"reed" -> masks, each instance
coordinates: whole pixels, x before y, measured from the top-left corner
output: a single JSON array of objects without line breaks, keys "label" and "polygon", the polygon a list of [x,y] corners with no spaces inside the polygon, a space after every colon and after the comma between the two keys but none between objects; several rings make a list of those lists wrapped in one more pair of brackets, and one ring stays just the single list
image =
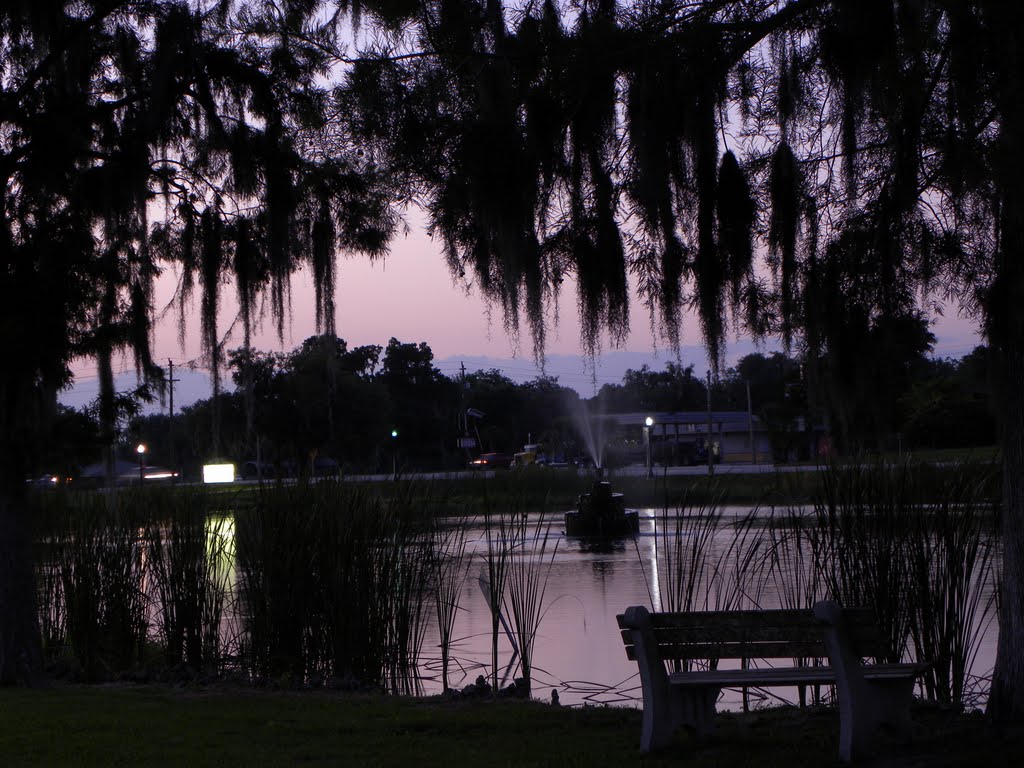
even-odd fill
[{"label": "reed", "polygon": [[[497,690],[499,633],[507,632],[527,686],[535,669],[534,646],[544,614],[547,583],[558,547],[537,494],[545,478],[534,477],[521,497],[512,496],[514,478],[507,479],[497,503],[481,483],[475,505],[463,504],[455,521],[440,514],[456,505],[446,487],[401,482],[375,486],[331,482],[270,485],[233,494],[193,488],[127,489],[112,492],[40,495],[36,512],[40,625],[48,660],[73,658],[83,680],[104,680],[155,660],[199,674],[216,674],[237,668],[257,679],[296,685],[334,684],[420,693],[418,669],[430,612],[436,613],[442,660],[441,683],[448,689],[454,628],[468,570],[477,561],[490,612],[491,681]],[[952,465],[939,472],[908,461],[898,465],[856,463],[822,470],[811,511],[789,504],[767,515],[756,509],[735,519],[724,517],[724,483],[720,478],[688,487],[676,505],[665,503],[655,518],[656,573],[645,574],[652,607],[665,611],[728,610],[765,606],[808,607],[823,596],[872,607],[889,641],[888,660],[915,658],[933,662],[921,692],[939,701],[964,708],[978,703],[979,685],[975,668],[983,632],[993,623],[998,543],[991,506],[992,469]],[[467,527],[479,509],[483,525],[480,560],[466,556]]]},{"label": "reed", "polygon": [[307,667],[303,644],[312,609],[315,530],[312,525],[311,500],[308,487],[275,485],[264,487],[247,508],[235,508],[235,528],[239,593],[237,603],[245,630],[237,650],[240,661],[249,672],[257,677],[286,678],[304,680]]},{"label": "reed", "polygon": [[512,518],[517,510],[510,511],[503,509],[495,514],[486,496],[483,503],[484,536],[486,547],[482,554],[483,562],[479,579],[489,611],[491,622],[491,663],[492,691],[498,691],[498,648],[499,630],[502,626],[503,618],[501,611],[514,533]]},{"label": "reed", "polygon": [[[674,508],[666,502],[655,519],[655,541],[657,572],[648,577],[648,590],[653,609],[671,612],[706,610],[734,610],[744,607],[759,607],[769,573],[769,555],[756,507],[734,520],[726,521],[723,516],[726,496],[724,486],[716,479],[703,482],[692,494],[686,492]],[[651,578],[656,580],[658,600],[651,593]]]},{"label": "reed", "polygon": [[386,496],[334,481],[290,486],[268,486],[256,497],[254,505],[236,514],[240,592],[244,629],[241,653],[245,666],[257,677],[286,678],[293,684],[332,679],[341,685],[383,687],[402,692],[415,692],[416,669],[425,631],[425,608],[430,596],[430,535],[421,506],[413,501],[420,492],[402,483]]},{"label": "reed", "polygon": [[113,496],[86,494],[74,497],[62,493],[50,494],[42,501],[46,547],[46,554],[37,571],[46,593],[40,601],[47,615],[43,625],[49,635],[51,661],[66,647],[77,662],[83,679],[89,681],[106,680],[139,664],[144,658],[148,627],[144,575],[145,556],[140,534],[148,501],[146,494],[135,491]]},{"label": "reed", "polygon": [[229,604],[234,563],[233,518],[223,513],[210,513],[211,498],[202,487],[184,487],[153,497],[155,518],[148,523],[145,534],[149,588],[158,635],[163,648],[165,661],[169,666],[185,665],[195,673],[216,673],[221,671],[225,661],[227,640],[226,613]]},{"label": "reed", "polygon": [[816,553],[816,543],[821,539],[815,528],[816,518],[799,507],[789,506],[782,510],[773,510],[768,520],[767,534],[769,539],[771,582],[781,608],[808,609],[821,599],[824,591],[822,572]]},{"label": "reed", "polygon": [[68,494],[60,492],[56,494],[44,494],[31,499],[31,517],[35,521],[34,540],[34,556],[38,619],[44,660],[52,663],[67,651],[67,611],[58,556],[62,548],[56,534],[61,521],[69,514]]},{"label": "reed", "polygon": [[961,708],[977,700],[969,685],[983,635],[995,617],[993,585],[997,536],[991,513],[992,474],[977,466],[963,464],[944,467],[942,473],[909,460],[896,465],[862,463],[825,469],[822,496],[814,503],[819,532],[812,545],[828,593],[846,605],[870,605],[890,644],[887,660],[895,661],[910,656],[932,664],[924,679],[923,693],[929,698]]},{"label": "reed", "polygon": [[[711,576],[708,564],[713,548],[713,543],[722,515],[718,500],[708,503],[702,500],[690,506],[685,495],[679,505],[672,510],[666,502],[655,519],[655,545],[657,572],[649,576],[644,573],[653,610],[680,612],[696,610],[700,607],[707,608],[710,600]],[[651,591],[652,578],[656,588],[658,600]]]},{"label": "reed", "polygon": [[907,555],[912,528],[910,512],[917,503],[919,489],[908,464],[894,465],[859,462],[845,466],[833,466],[823,470],[822,494],[815,500],[814,507],[821,536],[814,544],[815,554],[828,594],[843,605],[871,607],[886,638],[887,653],[883,661],[895,662],[903,658],[909,634],[910,611],[908,604],[909,566]]},{"label": "reed", "polygon": [[969,687],[983,636],[995,619],[996,580],[995,547],[997,532],[987,499],[987,479],[973,468],[967,471],[955,466],[932,492],[933,502],[918,506],[908,554],[911,566],[908,593],[911,612],[911,642],[916,655],[932,662],[925,678],[925,686],[930,698],[962,708],[977,703],[977,693]]},{"label": "reed", "polygon": [[544,506],[533,520],[525,512],[513,517],[511,552],[508,562],[507,589],[504,604],[511,618],[517,640],[522,672],[522,682],[527,696],[532,685],[532,675],[535,643],[545,609],[545,597],[548,581],[558,546],[557,538],[552,546],[551,520],[544,521]]},{"label": "reed", "polygon": [[388,646],[391,650],[388,680],[392,691],[407,694],[422,694],[419,682],[418,666],[427,626],[428,605],[437,601],[434,597],[437,587],[434,581],[434,539],[432,532],[439,517],[440,497],[433,492],[429,483],[423,491],[418,483],[406,483],[396,486],[390,500],[393,528],[390,539],[395,567],[391,573],[394,581],[386,588],[389,599],[391,636]]},{"label": "reed", "polygon": [[439,516],[432,528],[432,542],[430,564],[432,571],[433,589],[441,659],[442,690],[449,691],[449,669],[455,624],[471,560],[465,556],[467,527],[472,523],[468,516],[461,516],[453,523],[449,523]]}]

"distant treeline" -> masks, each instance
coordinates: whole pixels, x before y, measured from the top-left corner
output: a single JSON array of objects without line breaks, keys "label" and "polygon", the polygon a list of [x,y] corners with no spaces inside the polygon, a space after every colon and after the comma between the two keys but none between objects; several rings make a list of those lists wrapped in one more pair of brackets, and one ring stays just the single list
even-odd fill
[{"label": "distant treeline", "polygon": [[[258,460],[273,471],[373,472],[393,469],[454,469],[486,450],[513,454],[527,442],[542,444],[549,454],[570,462],[584,453],[579,427],[581,413],[700,411],[708,406],[707,378],[692,365],[670,362],[659,372],[646,366],[626,372],[621,384],[606,384],[589,400],[547,375],[519,384],[495,369],[474,371],[452,379],[437,370],[427,343],[404,343],[392,337],[387,344],[351,347],[341,337],[310,337],[290,353],[236,350],[228,354],[228,366],[235,389],[184,407],[171,421],[167,415],[140,416],[143,393],[119,394],[118,453],[133,461],[135,444],[146,443],[148,464],[180,467],[190,475],[214,456],[229,459],[241,465]],[[747,355],[712,379],[710,400],[713,410],[751,410],[768,428],[781,457],[794,454],[786,444],[809,425],[825,426],[839,451],[951,448],[992,444],[995,438],[986,348],[980,346],[960,360],[928,358],[929,343],[905,355],[880,360],[865,355],[865,375],[838,377],[825,361],[774,353]],[[96,406],[78,410],[61,407],[40,472],[71,473],[102,458]],[[474,447],[459,446],[466,435],[476,443]]]}]

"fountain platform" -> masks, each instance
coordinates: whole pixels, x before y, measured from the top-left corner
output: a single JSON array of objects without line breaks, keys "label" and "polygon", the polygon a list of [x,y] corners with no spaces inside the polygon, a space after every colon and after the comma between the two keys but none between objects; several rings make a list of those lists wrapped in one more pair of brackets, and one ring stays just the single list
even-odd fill
[{"label": "fountain platform", "polygon": [[579,494],[576,509],[565,513],[565,531],[567,536],[586,537],[623,537],[635,535],[639,530],[639,518],[636,511],[626,511],[623,494],[612,491],[609,481],[599,480],[593,484],[590,493]]}]

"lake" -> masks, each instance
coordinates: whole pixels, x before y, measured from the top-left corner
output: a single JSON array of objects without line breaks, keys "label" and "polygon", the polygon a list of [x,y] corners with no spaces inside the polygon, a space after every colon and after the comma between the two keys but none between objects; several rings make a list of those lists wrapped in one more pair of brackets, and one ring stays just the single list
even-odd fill
[{"label": "lake", "polygon": [[[548,533],[548,552],[554,549],[547,577],[543,615],[534,649],[533,698],[547,700],[553,688],[558,690],[561,703],[575,705],[587,703],[638,705],[641,695],[636,664],[627,659],[615,618],[631,604],[662,605],[657,574],[667,558],[664,538],[655,534],[657,510],[641,509],[640,534],[635,538],[599,544],[564,536],[561,514],[548,516],[537,524]],[[467,533],[467,555],[474,558],[464,584],[455,631],[449,675],[451,688],[461,688],[473,683],[479,675],[490,676],[491,654],[491,616],[478,578],[485,565],[488,538],[482,525],[473,525]],[[420,666],[425,694],[441,691],[440,662],[435,618],[428,627]],[[779,608],[782,593],[792,587],[773,578],[760,586],[743,607]],[[995,659],[996,628],[993,621],[981,642],[973,671],[983,676],[989,675]],[[521,673],[509,640],[502,631],[499,637],[499,667],[510,665],[499,674],[504,686]],[[708,562],[715,562],[732,547],[736,534],[725,524],[710,538]],[[723,523],[744,518],[752,509],[737,507],[724,509]],[[739,693],[725,693],[719,707],[734,708],[742,705]],[[781,701],[795,698],[795,689],[770,692]],[[732,586],[727,574],[717,583],[719,592]],[[735,561],[736,549],[725,560],[726,566]],[[714,609],[716,597],[712,596],[708,607]],[[751,529],[750,536],[759,536],[757,529]]]}]

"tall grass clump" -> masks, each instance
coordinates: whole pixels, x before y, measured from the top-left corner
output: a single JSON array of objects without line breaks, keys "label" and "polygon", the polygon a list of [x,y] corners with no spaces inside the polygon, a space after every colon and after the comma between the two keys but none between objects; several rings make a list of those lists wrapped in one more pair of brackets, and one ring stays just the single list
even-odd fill
[{"label": "tall grass clump", "polygon": [[443,504],[429,483],[422,492],[418,483],[404,483],[395,486],[387,502],[393,529],[391,535],[393,568],[384,572],[391,577],[391,584],[384,586],[390,605],[387,678],[390,689],[394,692],[408,694],[421,694],[418,672],[419,661],[428,622],[427,616],[437,588],[432,563],[435,559],[433,532]]},{"label": "tall grass clump", "polygon": [[514,543],[515,529],[513,519],[520,509],[494,511],[485,496],[483,513],[485,548],[482,554],[483,562],[480,575],[481,586],[490,615],[491,625],[491,650],[492,690],[498,690],[498,649],[499,631],[501,627],[503,598],[508,570],[508,565]]},{"label": "tall grass clump", "polygon": [[62,492],[57,494],[44,494],[32,498],[32,519],[36,522],[33,534],[34,546],[35,582],[37,597],[37,612],[44,659],[51,663],[67,651],[67,625],[66,602],[63,591],[60,565],[57,558],[59,540],[57,534],[68,512],[67,494]]},{"label": "tall grass clump", "polygon": [[734,520],[726,521],[723,515],[725,497],[723,488],[718,481],[711,481],[697,493],[685,494],[675,507],[665,503],[655,519],[655,541],[657,572],[644,578],[655,579],[659,600],[655,599],[650,581],[648,585],[653,610],[683,612],[706,610],[734,610],[746,607],[760,607],[761,596],[769,574],[767,540],[758,522],[757,508]]},{"label": "tall grass clump", "polygon": [[406,689],[413,678],[425,627],[425,605],[429,592],[429,535],[409,487],[402,485],[390,497],[334,482],[263,487],[247,509],[238,511],[236,520],[240,605],[244,630],[240,654],[246,668],[257,677],[286,678],[291,683],[333,679],[336,684]]},{"label": "tall grass clump", "polygon": [[814,508],[821,536],[815,541],[815,559],[819,563],[828,593],[841,604],[849,606],[871,606],[886,640],[886,662],[897,662],[903,657],[909,633],[910,614],[907,591],[909,583],[907,552],[913,527],[912,512],[919,499],[919,489],[910,466],[906,463],[892,466],[879,462],[871,464],[858,462],[847,466],[834,465],[824,470],[820,495],[815,499]]},{"label": "tall grass clump", "polygon": [[797,507],[790,506],[780,511],[774,509],[768,520],[767,534],[769,539],[768,550],[771,562],[771,582],[781,608],[791,609],[810,609],[821,598],[824,590],[821,568],[815,556],[816,543],[820,540],[815,529],[816,517]]},{"label": "tall grass clump", "polygon": [[142,534],[150,496],[139,489],[112,495],[93,493],[71,495],[63,493],[47,494],[41,499],[45,547],[39,566],[42,586],[48,591],[41,601],[46,617],[44,624],[51,644],[48,649],[51,661],[63,651],[57,644],[62,641],[77,663],[79,675],[86,681],[106,680],[139,664],[144,659],[148,628],[144,583],[145,549]]},{"label": "tall grass clump", "polygon": [[183,487],[154,496],[151,511],[155,518],[148,523],[145,534],[148,580],[157,634],[168,667],[184,665],[194,673],[217,673],[222,671],[226,658],[229,635],[226,621],[234,569],[234,542],[233,519],[229,511],[211,509],[211,496],[201,487]]},{"label": "tall grass clump", "polygon": [[277,485],[262,487],[246,506],[235,509],[235,530],[239,590],[237,606],[244,628],[237,650],[238,658],[250,673],[258,677],[289,677],[304,681],[307,670],[304,642],[307,638],[315,598],[313,550],[317,533],[312,523],[312,497],[307,485]]},{"label": "tall grass clump", "polygon": [[910,656],[932,664],[923,682],[925,696],[962,707],[974,696],[968,684],[984,632],[993,620],[996,531],[992,514],[989,473],[975,465],[961,464],[944,467],[940,474],[925,465],[908,461],[894,465],[861,463],[825,469],[821,495],[814,504],[818,523],[817,536],[812,544],[828,593],[845,605],[871,606],[889,645],[886,661],[897,661]]},{"label": "tall grass clump", "polygon": [[917,657],[930,660],[931,664],[924,679],[927,694],[941,702],[962,707],[978,703],[979,693],[971,683],[976,679],[973,672],[983,637],[996,618],[996,544],[997,528],[989,499],[990,476],[974,467],[956,466],[932,487],[930,501],[919,505],[908,557],[911,567],[909,589],[911,642]]},{"label": "tall grass clump", "polygon": [[449,670],[455,624],[471,560],[465,556],[467,540],[466,535],[470,520],[467,516],[457,518],[451,523],[438,515],[431,529],[432,541],[430,564],[432,571],[433,590],[441,656],[442,690],[449,691]]},{"label": "tall grass clump", "polygon": [[525,512],[512,517],[511,532],[512,538],[507,568],[506,613],[511,616],[518,647],[522,671],[522,680],[527,696],[531,689],[535,643],[545,608],[545,594],[558,543],[556,538],[552,546],[551,522],[544,523],[544,511],[543,506],[533,521]]}]

